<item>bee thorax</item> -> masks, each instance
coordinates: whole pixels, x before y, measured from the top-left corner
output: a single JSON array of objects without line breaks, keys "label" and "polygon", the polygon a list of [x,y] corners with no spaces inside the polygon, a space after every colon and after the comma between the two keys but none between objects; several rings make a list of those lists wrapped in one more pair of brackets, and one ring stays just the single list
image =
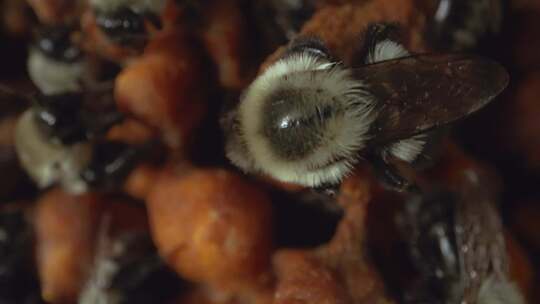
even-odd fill
[{"label": "bee thorax", "polygon": [[19,119],[15,133],[15,145],[18,156],[22,166],[41,189],[47,187],[57,182],[61,183],[68,192],[79,193],[86,191],[86,186],[79,176],[80,171],[90,162],[92,154],[91,144],[84,143],[67,146],[53,142],[40,130],[37,124],[32,110],[27,110]]}]

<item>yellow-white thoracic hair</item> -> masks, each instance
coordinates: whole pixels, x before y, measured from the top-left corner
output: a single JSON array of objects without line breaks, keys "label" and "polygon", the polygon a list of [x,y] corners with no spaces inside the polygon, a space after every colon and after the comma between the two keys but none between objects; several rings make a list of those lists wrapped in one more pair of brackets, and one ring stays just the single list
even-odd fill
[{"label": "yellow-white thoracic hair", "polygon": [[80,91],[82,88],[81,84],[86,70],[86,63],[84,60],[72,62],[64,62],[51,58],[36,48],[31,48],[29,54],[27,65],[29,75],[32,81],[44,95],[50,95]]},{"label": "yellow-white thoracic hair", "polygon": [[39,127],[34,116],[34,111],[31,109],[23,113],[16,126],[15,133],[15,146],[19,160],[22,166],[29,175],[40,188],[44,188],[56,183],[62,184],[63,188],[69,192],[74,193],[81,193],[86,191],[86,185],[80,176],[80,172],[89,164],[92,156],[92,147],[90,143],[81,143],[69,146],[65,146],[59,143],[55,143],[42,132]]},{"label": "yellow-white thoracic hair", "polygon": [[[247,172],[259,171],[282,181],[312,186],[338,182],[350,172],[358,157],[358,152],[363,149],[369,137],[370,128],[377,116],[375,108],[376,98],[369,93],[365,84],[360,80],[353,77],[352,70],[330,60],[316,49],[288,54],[267,68],[247,89],[239,105],[236,115],[237,125],[227,144],[227,154],[233,163]],[[384,40],[375,44],[364,60],[368,64],[408,56],[409,52],[399,43],[389,40]],[[384,149],[393,155],[408,162],[414,161],[423,149],[425,142],[423,135],[393,143]]]},{"label": "yellow-white thoracic hair", "polygon": [[353,78],[350,69],[309,52],[299,52],[282,58],[266,69],[247,89],[237,109],[238,132],[236,142],[238,147],[229,146],[227,153],[232,162],[247,172],[258,171],[269,175],[282,181],[311,186],[337,182],[350,171],[356,160],[356,155],[364,146],[369,128],[374,119],[372,108],[373,101],[370,95],[365,91],[361,82]]}]

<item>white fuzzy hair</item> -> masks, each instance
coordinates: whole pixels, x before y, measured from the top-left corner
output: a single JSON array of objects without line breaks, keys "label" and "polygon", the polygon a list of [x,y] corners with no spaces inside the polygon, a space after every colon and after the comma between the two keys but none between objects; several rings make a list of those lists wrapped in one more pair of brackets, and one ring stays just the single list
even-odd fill
[{"label": "white fuzzy hair", "polygon": [[[254,161],[233,161],[243,156],[231,157],[232,161],[246,171],[254,170],[263,172],[279,180],[310,186],[317,186],[322,184],[339,182],[344,176],[350,172],[356,160],[356,154],[364,147],[369,128],[374,119],[372,108],[373,102],[371,98],[363,89],[362,83],[354,79],[349,70],[337,64],[320,59],[307,53],[290,55],[278,61],[264,71],[248,88],[238,108],[238,114],[240,125],[240,135],[249,155]],[[275,92],[284,90],[307,91],[314,91],[321,88],[325,94],[314,94],[315,98],[322,95],[334,97],[346,110],[344,114],[337,119],[331,119],[327,121],[326,130],[332,134],[321,139],[322,144],[306,158],[301,160],[287,160],[274,154],[268,139],[262,133],[263,128],[264,106]],[[321,103],[330,101],[314,99],[313,103]],[[241,165],[253,164],[255,168],[246,168]]]},{"label": "white fuzzy hair", "polygon": [[96,9],[103,12],[113,12],[118,9],[122,7],[127,7],[131,9],[136,12],[151,12],[157,14],[161,14],[168,0],[90,0],[90,4],[92,8]]},{"label": "white fuzzy hair", "polygon": [[83,143],[70,146],[64,146],[53,142],[41,132],[35,120],[33,110],[28,110],[22,114],[17,123],[15,131],[15,147],[21,165],[37,185],[39,188],[45,188],[57,182],[61,183],[64,189],[71,193],[77,194],[87,191],[87,184],[80,178],[80,172],[89,164],[92,154],[92,146],[88,143]]},{"label": "white fuzzy hair", "polygon": [[79,91],[82,88],[80,82],[85,72],[86,67],[84,62],[67,63],[58,61],[48,57],[40,51],[34,48],[33,47],[30,51],[27,63],[27,67],[30,78],[43,94],[48,95]]},{"label": "white fuzzy hair", "polygon": [[524,298],[519,289],[514,283],[510,282],[505,279],[498,279],[494,276],[491,276],[483,282],[478,295],[477,302],[479,304],[526,304]]},{"label": "white fuzzy hair", "polygon": [[379,62],[409,56],[409,52],[400,44],[391,40],[387,39],[380,42],[375,45],[373,52],[369,52],[366,59],[367,64]]},{"label": "white fuzzy hair", "polygon": [[415,136],[408,139],[401,140],[389,146],[386,150],[387,151],[394,156],[404,161],[411,163],[415,161],[422,152],[426,143],[426,134],[420,134]]}]

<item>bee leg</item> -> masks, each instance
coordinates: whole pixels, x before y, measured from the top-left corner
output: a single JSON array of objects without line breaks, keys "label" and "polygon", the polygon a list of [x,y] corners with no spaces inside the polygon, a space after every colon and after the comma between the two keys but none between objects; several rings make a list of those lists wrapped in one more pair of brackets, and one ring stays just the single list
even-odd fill
[{"label": "bee leg", "polygon": [[123,143],[115,142],[103,142],[95,145],[93,158],[88,166],[81,173],[82,179],[92,188],[107,190],[119,185],[135,167],[138,162],[142,157],[144,153],[141,148],[128,145]]},{"label": "bee leg", "polygon": [[378,179],[381,181],[384,186],[390,190],[401,192],[419,192],[418,188],[416,184],[404,176],[403,172],[392,162],[386,157],[379,153],[368,155],[368,159],[370,162]]}]

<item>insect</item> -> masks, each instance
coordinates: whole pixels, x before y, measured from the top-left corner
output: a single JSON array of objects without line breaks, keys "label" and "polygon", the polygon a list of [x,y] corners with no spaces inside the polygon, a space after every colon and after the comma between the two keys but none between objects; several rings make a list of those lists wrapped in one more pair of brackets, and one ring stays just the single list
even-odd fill
[{"label": "insect", "polygon": [[[59,183],[69,192],[78,193],[87,191],[89,187],[108,188],[123,179],[136,164],[144,148],[104,140],[103,137],[109,128],[123,120],[123,115],[116,110],[111,87],[106,86],[87,89],[81,83],[57,78],[38,78],[37,87],[44,87],[44,92],[33,94],[26,94],[15,92],[8,87],[0,86],[0,91],[7,97],[29,105],[28,109],[21,114],[15,127],[14,144],[18,158],[22,166],[40,189]],[[72,48],[66,38],[68,34],[62,29],[48,32],[50,36],[39,36],[37,44],[43,44],[47,54],[57,54],[52,57],[65,58],[78,58],[82,55],[70,56],[76,51],[65,51]],[[29,67],[31,75],[40,72],[34,68],[30,59]],[[67,67],[69,63],[59,63]],[[69,77],[76,77],[70,73]]]},{"label": "insect", "polygon": [[420,277],[404,296],[406,303],[430,303],[459,304],[463,303],[480,304],[511,304],[525,303],[518,289],[508,278],[508,259],[502,225],[495,203],[496,199],[483,182],[483,177],[476,172],[469,171],[467,175],[465,186],[456,191],[448,191],[443,189],[430,191],[423,195],[414,195],[404,205],[404,210],[399,222],[404,236],[408,244],[413,262],[419,273]]},{"label": "insect", "polygon": [[471,114],[486,105],[504,89],[508,82],[507,72],[498,64],[487,59],[471,55],[449,54],[431,54],[411,55],[395,37],[396,27],[390,24],[373,24],[367,29],[361,67],[347,67],[335,60],[321,41],[313,38],[305,38],[292,41],[284,55],[260,74],[247,89],[237,107],[225,115],[223,122],[227,136],[226,153],[231,162],[247,173],[263,173],[282,181],[313,187],[336,184],[351,171],[360,159],[369,159],[391,189],[405,190],[411,185],[399,172],[395,162],[414,163],[430,141],[430,133]]},{"label": "insect", "polygon": [[68,92],[76,92],[82,90],[82,82],[87,72],[86,60],[82,51],[73,43],[72,38],[73,30],[67,26],[56,26],[44,28],[40,30],[30,49],[27,63],[27,67],[30,78],[43,94],[48,95],[58,94]]},{"label": "insect", "polygon": [[[179,279],[173,272],[167,269],[164,263],[160,258],[148,234],[141,232],[124,232],[112,237],[106,228],[101,230],[98,240],[96,256],[92,273],[80,295],[78,303],[83,304],[106,303],[110,304],[133,303],[165,302],[166,299],[178,291]],[[108,227],[103,224],[101,228]]]},{"label": "insect", "polygon": [[430,24],[426,36],[428,40],[435,49],[465,50],[477,47],[483,39],[491,35],[498,33],[502,24],[502,19],[503,5],[501,0],[428,0],[427,2],[436,7],[434,13],[429,20]]},{"label": "insect", "polygon": [[38,95],[34,99],[34,105],[24,112],[19,119],[15,131],[15,146],[21,165],[40,188],[45,188],[59,182],[67,191],[74,193],[86,192],[90,186],[98,187],[111,185],[120,180],[130,172],[139,159],[142,147],[133,147],[122,143],[103,140],[104,133],[112,126],[121,121],[122,115],[117,112],[93,112],[83,106],[79,107],[78,101],[85,98],[81,96],[77,97],[65,94],[60,96],[48,96]]},{"label": "insect", "polygon": [[147,22],[157,27],[160,27],[160,16],[166,4],[167,0],[140,0],[136,1],[126,0],[116,0],[112,1],[104,0],[91,0],[90,4],[96,15],[96,22],[98,26],[108,37],[112,41],[121,45],[137,47],[143,45],[148,39]]}]

